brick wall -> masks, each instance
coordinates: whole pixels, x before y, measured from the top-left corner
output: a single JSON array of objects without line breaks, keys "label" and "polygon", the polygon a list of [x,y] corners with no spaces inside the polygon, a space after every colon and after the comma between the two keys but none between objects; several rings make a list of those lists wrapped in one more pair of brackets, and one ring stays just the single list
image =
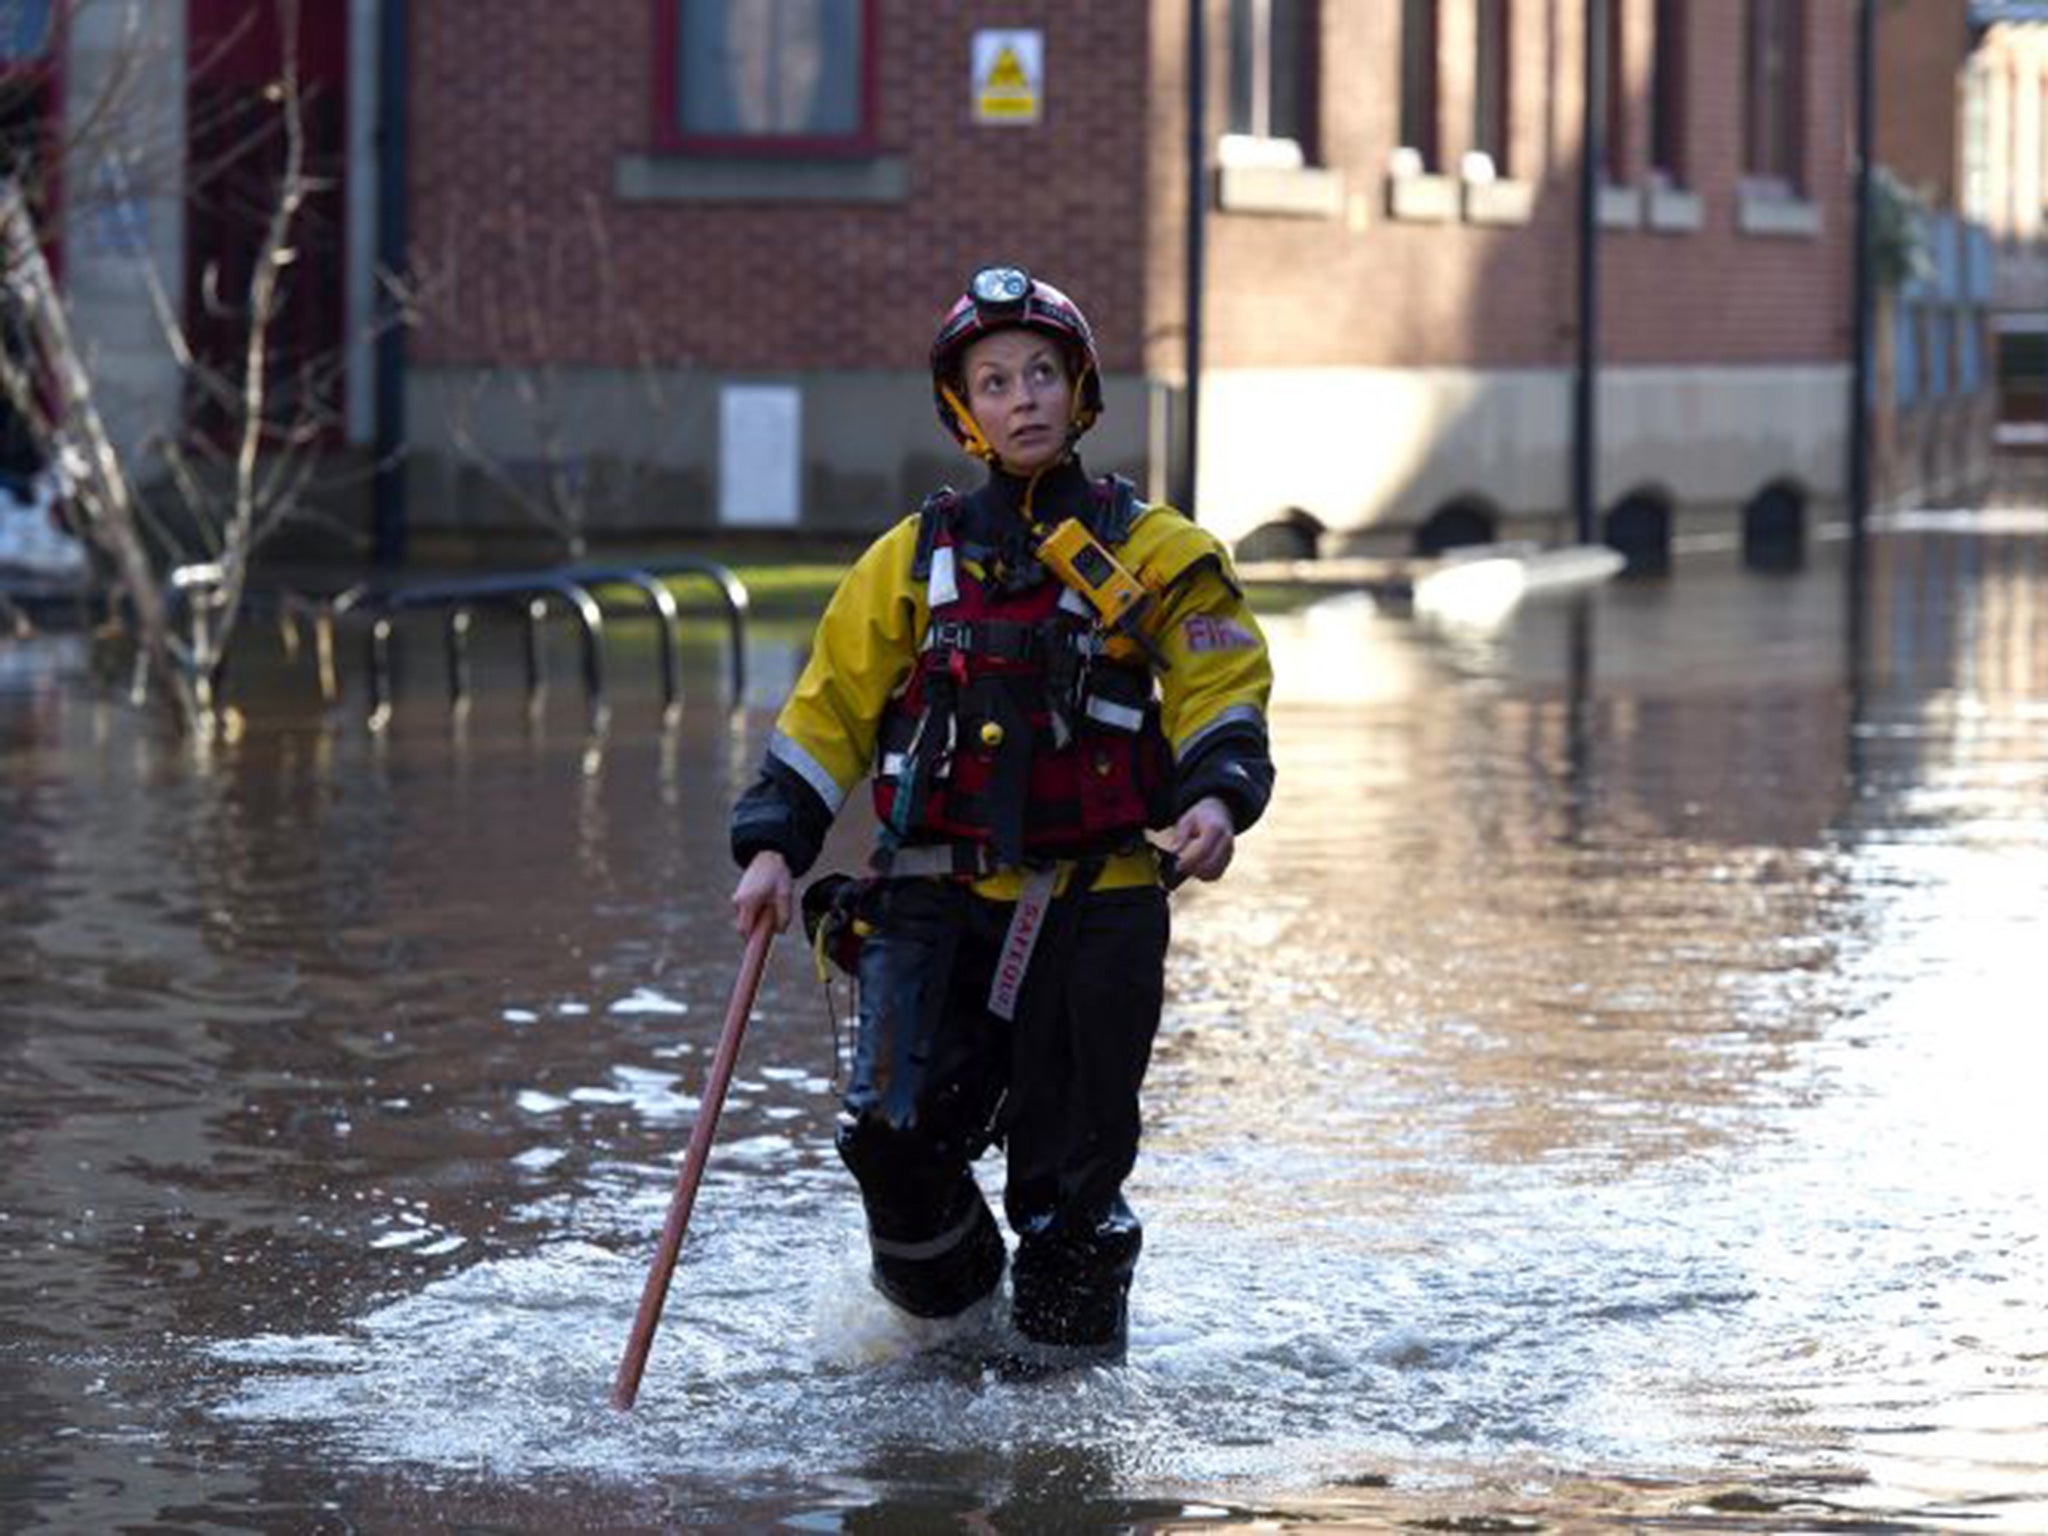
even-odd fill
[{"label": "brick wall", "polygon": [[[603,367],[654,357],[711,368],[916,367],[935,318],[967,268],[997,255],[1019,259],[1068,286],[1096,320],[1111,369],[1140,368],[1147,331],[1164,372],[1180,322],[1183,6],[1032,0],[931,7],[908,0],[879,1],[879,149],[908,161],[910,196],[890,205],[626,203],[612,193],[618,158],[649,150],[654,80],[654,0],[425,0],[413,8],[413,228],[430,287],[427,326],[415,354],[424,363],[537,358]],[[1580,6],[1573,0],[1512,0],[1511,174],[1535,190],[1528,222],[1507,227],[1391,220],[1384,173],[1396,139],[1400,8],[1396,0],[1355,0],[1323,7],[1321,154],[1345,176],[1341,216],[1317,219],[1213,213],[1209,231],[1210,357],[1213,364],[1560,365],[1573,353]],[[1824,2],[1807,6],[1805,189],[1821,216],[1817,238],[1756,238],[1735,228],[1741,145],[1742,6],[1688,7],[1686,135],[1690,189],[1703,199],[1702,228],[1682,235],[1613,228],[1603,238],[1603,337],[1615,362],[1756,362],[1841,356],[1848,224],[1843,140],[1848,108],[1851,8]],[[968,37],[985,25],[1045,28],[1048,115],[1037,132],[975,127],[968,120]],[[1470,146],[1472,0],[1442,0],[1440,136],[1447,168]],[[1628,168],[1647,162],[1650,0],[1623,0]],[[1210,104],[1221,120],[1226,3],[1212,0]],[[1892,29],[1933,28],[1943,6],[1910,0]]]},{"label": "brick wall", "polygon": [[[1574,347],[1582,6],[1575,0],[1511,0],[1510,176],[1531,186],[1526,223],[1416,222],[1390,217],[1386,170],[1398,136],[1398,0],[1322,4],[1322,157],[1345,181],[1340,215],[1318,219],[1215,212],[1209,229],[1209,361],[1216,366],[1312,365],[1533,367],[1569,365]],[[1740,232],[1743,6],[1734,0],[1689,6],[1684,98],[1687,189],[1700,197],[1700,228],[1685,233],[1609,228],[1602,237],[1602,355],[1612,363],[1745,364],[1840,361],[1846,351],[1850,220],[1845,143],[1852,58],[1851,7],[1817,0],[1805,8],[1803,192],[1817,218],[1818,233],[1758,235]],[[1473,0],[1441,0],[1439,165],[1453,176],[1471,139]],[[1628,140],[1621,162],[1639,183],[1648,158],[1651,0],[1622,0]],[[1162,217],[1157,247],[1169,245],[1181,205],[1165,184],[1180,172],[1155,154],[1154,205]],[[1161,82],[1178,45],[1169,34],[1179,6],[1156,7]],[[1216,0],[1211,29],[1220,38],[1225,7]],[[1155,329],[1174,318],[1155,301]],[[1171,131],[1154,116],[1155,147]]]},{"label": "brick wall", "polygon": [[[657,0],[416,0],[412,14],[412,214],[427,320],[411,354],[425,374],[546,360],[601,376],[651,361],[698,389],[689,443],[670,442],[681,469],[702,476],[716,451],[711,395],[721,380],[753,373],[801,377],[816,413],[806,417],[809,486],[865,476],[856,492],[807,494],[805,517],[880,504],[927,478],[936,444],[866,397],[916,385],[933,325],[968,271],[989,259],[1019,260],[1069,289],[1094,318],[1118,395],[1119,466],[1158,450],[1138,384],[1180,378],[1185,197],[1186,0],[876,0],[879,104],[875,148],[897,179],[879,201],[706,200],[664,174],[627,196],[633,171],[691,169],[655,146]],[[1257,370],[1347,370],[1355,377],[1341,401],[1308,372],[1281,414],[1203,452],[1204,517],[1256,521],[1277,496],[1352,527],[1421,515],[1440,496],[1475,487],[1508,509],[1548,516],[1562,494],[1556,399],[1575,354],[1582,0],[1511,0],[1508,180],[1489,189],[1460,184],[1461,157],[1471,145],[1477,0],[1440,0],[1438,163],[1420,201],[1392,196],[1399,118],[1400,0],[1314,0],[1320,23],[1317,161],[1265,206],[1235,197],[1207,213],[1206,367],[1263,389]],[[1652,198],[1648,178],[1653,0],[1613,0],[1620,8],[1624,183],[1602,242],[1601,356],[1606,364],[1664,376],[1638,412],[1637,441],[1604,444],[1623,474],[1723,502],[1781,475],[1826,489],[1849,329],[1848,136],[1853,6],[1834,0],[1804,5],[1801,160],[1794,199],[1762,207],[1742,186],[1744,0],[1703,0],[1686,10],[1683,193]],[[1024,132],[970,122],[969,39],[983,25],[1044,29],[1045,122]],[[1742,465],[1690,464],[1703,374],[1719,369],[1717,400],[1772,402]],[[1429,465],[1401,486],[1360,484],[1346,428],[1372,409],[1417,435],[1390,448]],[[1209,124],[1219,133],[1225,116],[1229,0],[1207,0]],[[1444,403],[1472,370],[1485,376],[1492,413],[1452,426]],[[1266,460],[1328,458],[1297,490],[1263,484]],[[1393,391],[1355,376],[1395,370]],[[1473,442],[1498,437],[1488,470]]]},{"label": "brick wall", "polygon": [[[547,360],[596,368],[656,361],[711,369],[920,368],[934,325],[969,270],[989,259],[1019,260],[1069,289],[1095,320],[1111,370],[1138,362],[1143,268],[1146,26],[1143,6],[1048,0],[878,1],[878,152],[905,158],[910,192],[900,203],[625,202],[613,194],[619,158],[649,153],[655,84],[655,0],[419,0],[412,8],[412,226],[428,288],[427,325],[413,353],[424,365]],[[982,26],[1041,26],[1047,34],[1044,126],[1025,132],[969,122],[969,36]],[[602,246],[615,281],[598,281]]]},{"label": "brick wall", "polygon": [[1876,9],[1876,159],[1941,207],[1955,206],[1958,165],[1958,94],[1960,75],[1971,45],[1967,0],[1892,0]]}]

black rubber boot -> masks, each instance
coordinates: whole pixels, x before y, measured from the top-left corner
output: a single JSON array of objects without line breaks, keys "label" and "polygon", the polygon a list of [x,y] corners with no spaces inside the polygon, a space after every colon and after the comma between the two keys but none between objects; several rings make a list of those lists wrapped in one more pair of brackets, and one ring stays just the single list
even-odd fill
[{"label": "black rubber boot", "polygon": [[1078,1232],[1050,1222],[1027,1228],[1020,1238],[1013,1276],[1013,1323],[1025,1346],[1019,1354],[1044,1360],[1049,1368],[1122,1359],[1128,1344],[1128,1291],[1142,1244],[1142,1227],[1120,1196],[1112,1209]]},{"label": "black rubber boot", "polygon": [[870,1225],[873,1282],[880,1293],[901,1310],[922,1318],[943,1318],[958,1315],[995,1292],[1007,1263],[1004,1241],[989,1210],[976,1191],[966,1216],[935,1238],[917,1244],[881,1237]]}]

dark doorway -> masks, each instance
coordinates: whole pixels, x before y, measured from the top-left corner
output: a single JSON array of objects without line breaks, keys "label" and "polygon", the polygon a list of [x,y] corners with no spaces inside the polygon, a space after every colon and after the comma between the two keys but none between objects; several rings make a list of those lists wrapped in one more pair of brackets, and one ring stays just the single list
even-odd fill
[{"label": "dark doorway", "polygon": [[1624,498],[1607,513],[1605,543],[1624,556],[1628,575],[1647,575],[1668,573],[1671,563],[1672,516],[1669,500],[1654,492],[1638,489]]},{"label": "dark doorway", "polygon": [[[276,5],[238,0],[189,0],[186,327],[195,362],[208,379],[196,384],[188,407],[193,428],[217,435],[239,430],[241,391],[247,375],[249,285],[269,222],[277,208],[289,150],[285,118],[272,87],[282,74],[285,40]],[[309,191],[291,229],[292,262],[267,350],[266,419],[275,428],[312,424],[338,438],[343,385],[342,350],[345,327],[345,216],[347,9],[341,4],[302,4],[298,8],[296,53],[304,140],[303,173]]]},{"label": "dark doorway", "polygon": [[1434,556],[1454,548],[1491,543],[1496,540],[1496,518],[1489,508],[1475,501],[1461,500],[1442,506],[1415,530],[1413,551],[1419,556]]},{"label": "dark doorway", "polygon": [[1776,482],[1760,491],[1743,509],[1742,548],[1744,564],[1751,569],[1765,571],[1794,571],[1804,565],[1806,538],[1806,498],[1797,487]]}]

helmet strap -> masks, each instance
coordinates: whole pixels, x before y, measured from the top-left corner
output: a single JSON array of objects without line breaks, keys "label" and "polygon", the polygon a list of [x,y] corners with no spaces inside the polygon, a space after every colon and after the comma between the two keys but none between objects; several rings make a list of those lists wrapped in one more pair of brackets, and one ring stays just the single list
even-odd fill
[{"label": "helmet strap", "polygon": [[1084,363],[1074,379],[1069,430],[1070,448],[1088,428],[1093,425],[1093,419],[1084,403],[1087,396],[1087,381],[1097,373],[1093,365]]},{"label": "helmet strap", "polygon": [[996,462],[997,456],[976,418],[949,385],[942,383],[938,386],[941,395],[952,412],[965,452],[991,465]]}]

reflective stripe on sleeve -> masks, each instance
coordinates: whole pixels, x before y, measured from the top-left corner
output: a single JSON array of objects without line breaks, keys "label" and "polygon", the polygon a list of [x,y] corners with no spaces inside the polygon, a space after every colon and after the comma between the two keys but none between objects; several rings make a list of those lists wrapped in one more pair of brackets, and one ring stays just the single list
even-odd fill
[{"label": "reflective stripe on sleeve", "polygon": [[795,740],[781,731],[776,731],[771,736],[766,749],[766,754],[794,772],[817,793],[830,812],[836,815],[845,800],[845,792],[827,770]]},{"label": "reflective stripe on sleeve", "polygon": [[1206,741],[1220,730],[1233,725],[1249,723],[1264,729],[1265,719],[1264,712],[1254,705],[1239,704],[1227,707],[1175,748],[1175,762],[1183,762],[1196,753]]}]

